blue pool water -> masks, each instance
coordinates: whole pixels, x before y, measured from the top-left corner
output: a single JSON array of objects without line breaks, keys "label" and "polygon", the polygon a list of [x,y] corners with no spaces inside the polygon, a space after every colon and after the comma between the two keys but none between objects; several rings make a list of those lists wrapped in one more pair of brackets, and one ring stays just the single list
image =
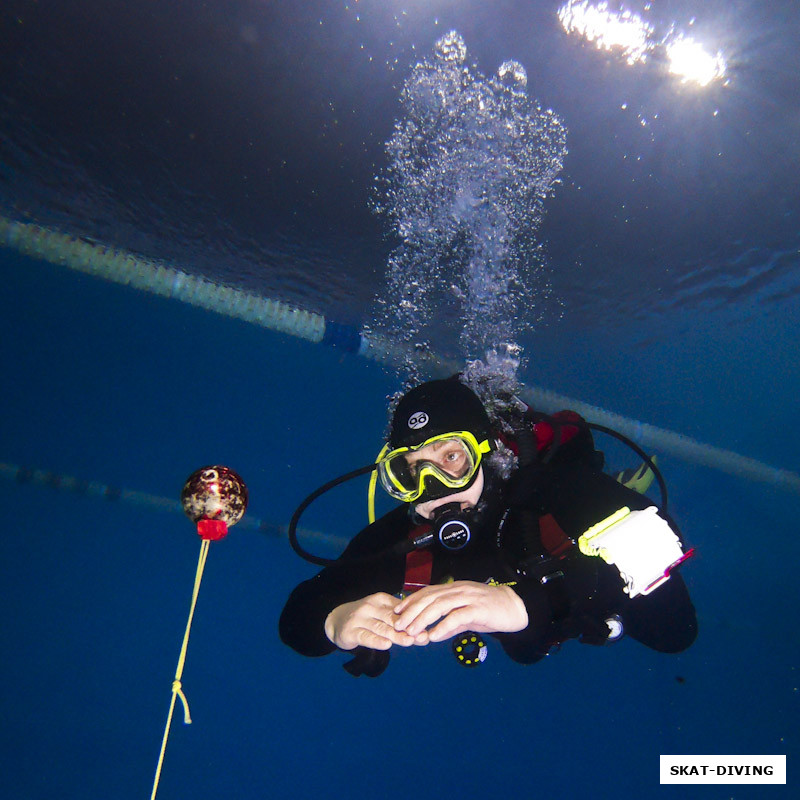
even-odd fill
[{"label": "blue pool water", "polygon": [[[766,48],[755,35],[740,52],[739,84],[752,92],[719,99],[735,121],[721,133],[624,142],[653,159],[641,190],[619,164],[620,138],[633,135],[613,104],[623,95],[679,115],[664,85],[649,94],[616,62],[560,43],[552,3],[498,3],[490,10],[447,2],[396,23],[400,10],[367,3],[357,29],[350,6],[313,2],[293,16],[280,4],[236,3],[230,14],[211,2],[191,25],[179,3],[166,14],[87,2],[80,10],[45,20],[31,4],[19,3],[17,28],[5,28],[18,54],[2,93],[2,213],[75,231],[320,311],[353,325],[369,322],[367,304],[381,288],[388,247],[363,201],[398,109],[394,101],[417,48],[427,50],[446,26],[458,26],[486,71],[511,54],[526,64],[531,92],[564,115],[571,138],[563,188],[550,201],[543,226],[559,310],[524,336],[524,380],[796,472],[799,327],[796,189],[770,156],[797,163],[788,100],[792,71],[759,62]],[[480,670],[461,670],[445,645],[399,652],[380,680],[353,679],[341,669],[342,656],[305,660],[280,644],[275,626],[285,597],[312,570],[276,535],[238,527],[210,550],[183,678],[194,724],[173,723],[158,797],[390,797],[759,797],[787,790],[744,786],[660,787],[659,754],[787,754],[791,785],[799,751],[800,654],[795,633],[798,495],[663,456],[673,512],[698,555],[682,570],[698,611],[701,635],[688,652],[660,655],[627,640],[605,649],[568,643],[553,657],[527,668],[512,663],[494,646]],[[386,397],[398,389],[399,376],[369,361],[76,273],[7,249],[0,251],[0,370],[0,462],[175,499],[189,473],[205,463],[228,463],[248,481],[253,517],[285,526],[299,500],[323,482],[373,459],[383,440]],[[149,797],[200,541],[183,515],[17,479],[7,469],[0,490],[5,525],[0,542],[0,741],[3,799]],[[169,126],[161,117],[170,86],[156,66],[150,95],[135,80],[112,102],[112,79],[174,37],[180,22],[188,45],[163,51],[176,76],[207,93],[188,92]],[[793,5],[777,3],[768,17],[752,4],[707,4],[731,40],[753,25],[774,38],[773,55],[788,53]],[[366,485],[343,487],[309,510],[304,526],[348,538],[365,520]],[[292,143],[277,124],[262,155],[250,163],[243,140],[272,113],[309,139]],[[108,85],[82,61],[77,24],[94,44],[107,34]],[[706,139],[738,141],[754,138],[724,170],[702,160]],[[613,225],[617,200],[650,196],[661,217],[634,201],[635,234]],[[374,90],[374,120],[356,114],[359,92],[345,76]],[[306,37],[293,82],[279,66],[296,51],[293,23]],[[87,80],[105,101],[80,115],[74,109]],[[255,111],[259,73],[271,76],[269,111]],[[344,76],[337,86],[330,68],[310,87],[314,59],[324,57]],[[34,75],[57,100],[23,100]],[[663,18],[689,18],[692,3],[661,4]],[[185,124],[202,132],[194,154],[174,130]],[[235,141],[225,144],[214,109],[223,102]],[[311,97],[303,112],[279,105],[295,91]],[[350,105],[334,126],[325,92]],[[522,36],[517,14],[539,27],[535,47]],[[680,170],[657,164],[686,147]],[[198,174],[211,151],[227,164]],[[250,169],[253,198],[236,182]],[[628,456],[609,446],[610,459],[629,466]],[[593,153],[602,120],[611,133]],[[209,63],[189,55],[200,41]],[[139,112],[128,140],[124,117]],[[273,177],[282,157],[292,175]]]},{"label": "blue pool water", "polygon": [[[459,669],[445,647],[400,653],[380,681],[353,680],[340,669],[338,655],[320,662],[303,659],[278,643],[276,617],[291,587],[311,572],[280,539],[237,529],[211,548],[183,681],[195,723],[173,726],[160,793],[167,797],[372,794],[440,796],[457,786],[464,797],[483,797],[487,783],[498,792],[544,792],[556,796],[656,793],[659,753],[797,753],[797,644],[792,632],[796,540],[792,538],[796,497],[665,458],[675,514],[700,554],[684,571],[699,612],[701,636],[687,653],[665,657],[628,642],[604,650],[569,643],[552,659],[528,669],[512,664],[494,648],[487,663],[475,672]],[[218,461],[234,465],[248,480],[253,514],[284,525],[301,496],[327,478],[370,459],[384,429],[383,397],[395,387],[391,377],[367,362],[30,261],[5,255],[2,318],[6,383],[2,432],[6,460],[176,498],[184,477],[198,465]],[[188,602],[199,540],[183,516],[6,481],[0,484],[7,522],[2,548],[3,619],[3,748],[7,758],[5,797],[141,797],[149,790]],[[342,492],[308,513],[308,526],[346,537],[364,520],[363,494]],[[703,411],[720,440],[737,415]],[[703,787],[703,797],[760,796],[755,790]],[[563,389],[591,388],[566,375]]]}]

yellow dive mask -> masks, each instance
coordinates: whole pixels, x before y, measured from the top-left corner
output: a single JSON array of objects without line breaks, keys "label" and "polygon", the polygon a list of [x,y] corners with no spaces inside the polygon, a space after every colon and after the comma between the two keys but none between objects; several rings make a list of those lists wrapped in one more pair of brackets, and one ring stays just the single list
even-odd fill
[{"label": "yellow dive mask", "polygon": [[378,475],[382,485],[389,495],[398,500],[409,503],[415,502],[424,496],[426,500],[435,499],[468,487],[475,477],[484,454],[491,450],[489,439],[479,442],[471,432],[459,431],[434,436],[413,447],[402,447],[390,450],[388,444],[381,452],[376,460]]}]

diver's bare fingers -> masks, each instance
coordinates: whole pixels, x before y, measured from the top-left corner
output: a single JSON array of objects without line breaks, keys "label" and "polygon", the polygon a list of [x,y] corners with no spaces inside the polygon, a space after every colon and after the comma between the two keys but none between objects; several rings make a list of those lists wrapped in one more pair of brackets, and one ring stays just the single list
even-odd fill
[{"label": "diver's bare fingers", "polygon": [[377,609],[387,609],[392,610],[397,603],[397,598],[394,596],[384,592],[379,592],[368,596],[365,600],[370,607]]},{"label": "diver's bare fingers", "polygon": [[476,620],[474,609],[467,607],[462,607],[455,610],[443,618],[440,623],[428,631],[430,641],[435,642],[443,641],[456,635],[474,629]]},{"label": "diver's bare fingers", "polygon": [[414,644],[414,637],[403,631],[397,631],[393,626],[391,620],[387,622],[375,619],[369,627],[376,634],[391,641],[391,642],[400,646],[407,647]]},{"label": "diver's bare fingers", "polygon": [[433,599],[445,593],[451,593],[458,582],[454,583],[430,585],[422,588],[410,594],[398,602],[395,597],[394,608],[394,612],[400,616],[411,607],[425,605]]},{"label": "diver's bare fingers", "polygon": [[473,605],[469,597],[462,592],[449,593],[432,598],[428,605],[421,609],[414,619],[405,628],[410,635],[415,636],[447,616],[457,609]]},{"label": "diver's bare fingers", "polygon": [[394,611],[399,614],[410,604],[416,599],[426,593],[426,591],[431,587],[427,586],[405,595],[405,596],[395,602]]},{"label": "diver's bare fingers", "polygon": [[401,613],[399,613],[395,621],[394,626],[396,630],[405,630],[429,608],[445,597],[452,596],[449,586],[438,586],[434,587],[428,587],[415,593],[410,602],[403,601],[405,604]]},{"label": "diver's bare fingers", "polygon": [[417,643],[414,637],[411,636],[404,632],[393,631],[391,638],[394,644],[403,647],[410,647]]},{"label": "diver's bare fingers", "polygon": [[[427,619],[430,615],[429,610],[435,602],[435,597],[434,597],[407,607],[403,613],[395,618],[393,625],[396,631],[406,631],[413,636],[426,627],[428,623],[420,625],[416,625],[416,630],[412,631],[411,628],[423,618]],[[429,619],[431,623],[438,617],[434,616]]]},{"label": "diver's bare fingers", "polygon": [[420,610],[441,597],[456,596],[467,598],[478,598],[490,587],[473,581],[456,581],[448,584],[439,584],[425,587],[395,603],[394,612],[403,618],[404,623],[417,614]]},{"label": "diver's bare fingers", "polygon": [[353,638],[355,642],[354,646],[361,646],[377,650],[389,650],[393,644],[391,640],[372,631],[365,628],[360,628],[353,632]]}]

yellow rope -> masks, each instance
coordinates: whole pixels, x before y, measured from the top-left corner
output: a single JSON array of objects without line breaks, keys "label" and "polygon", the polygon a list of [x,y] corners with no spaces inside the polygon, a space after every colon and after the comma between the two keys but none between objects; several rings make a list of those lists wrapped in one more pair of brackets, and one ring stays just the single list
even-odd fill
[{"label": "yellow rope", "polygon": [[210,541],[204,539],[201,545],[188,619],[174,679],[172,686],[172,695],[154,780],[151,800],[155,800],[164,759],[167,742],[177,697],[181,699],[184,711],[184,724],[191,724],[188,703],[182,688],[181,679],[185,663],[190,632],[203,573],[209,549]]}]

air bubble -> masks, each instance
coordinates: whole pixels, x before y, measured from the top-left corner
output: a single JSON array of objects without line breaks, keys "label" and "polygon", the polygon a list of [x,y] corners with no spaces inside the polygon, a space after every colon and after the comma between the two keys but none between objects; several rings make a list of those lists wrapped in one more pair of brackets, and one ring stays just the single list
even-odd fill
[{"label": "air bubble", "polygon": [[454,63],[463,64],[466,58],[466,46],[463,38],[456,30],[452,30],[439,39],[435,44],[435,52],[437,56],[444,61]]},{"label": "air bubble", "polygon": [[524,67],[517,61],[509,60],[502,63],[498,69],[497,75],[501,84],[509,88],[519,90],[524,90],[527,86],[527,73]]},{"label": "air bubble", "polygon": [[[436,42],[434,56],[415,65],[401,90],[402,113],[385,148],[389,163],[377,182],[373,209],[387,220],[399,243],[389,256],[386,292],[379,298],[377,327],[412,348],[417,341],[437,341],[437,351],[467,359],[484,359],[502,343],[508,348],[541,318],[540,300],[549,293],[541,247],[535,235],[544,215],[543,201],[552,192],[566,152],[566,128],[554,112],[542,109],[524,94],[528,76],[519,61],[504,61],[496,76],[488,77],[465,65],[466,47],[461,36],[453,30]],[[454,330],[459,334],[457,344],[446,341]],[[412,376],[415,365],[406,365]]]}]

